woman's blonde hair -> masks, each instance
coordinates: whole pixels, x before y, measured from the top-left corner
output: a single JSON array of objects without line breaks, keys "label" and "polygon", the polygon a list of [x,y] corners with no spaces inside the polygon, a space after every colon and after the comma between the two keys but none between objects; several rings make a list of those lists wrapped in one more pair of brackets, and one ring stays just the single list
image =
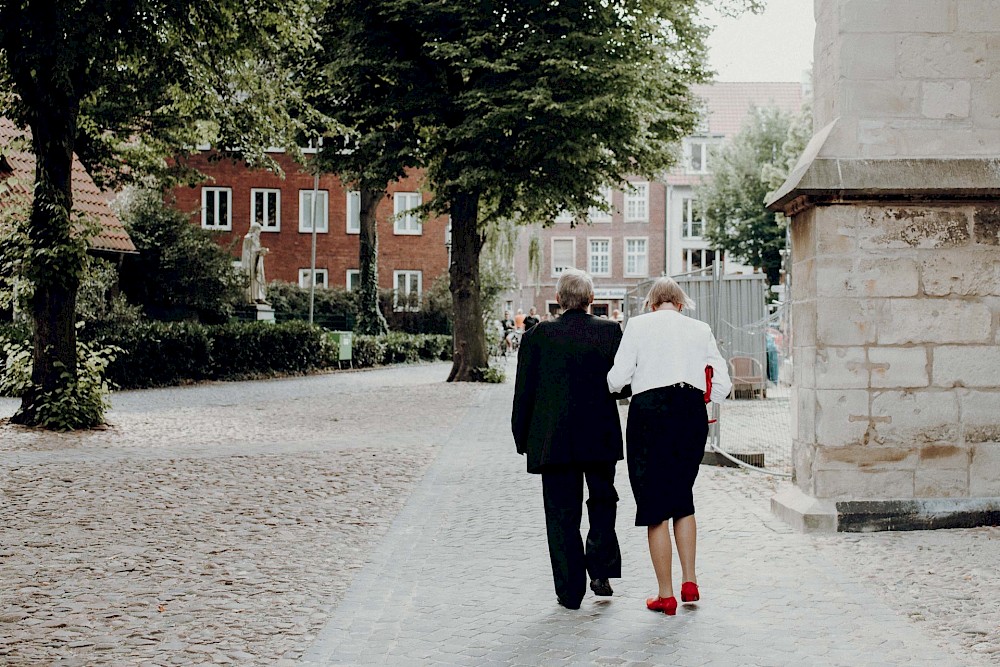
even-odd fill
[{"label": "woman's blonde hair", "polygon": [[694,311],[695,304],[675,280],[669,277],[660,277],[654,284],[649,291],[644,306],[644,310],[651,310],[656,308],[665,303],[671,303],[679,308],[684,307]]}]

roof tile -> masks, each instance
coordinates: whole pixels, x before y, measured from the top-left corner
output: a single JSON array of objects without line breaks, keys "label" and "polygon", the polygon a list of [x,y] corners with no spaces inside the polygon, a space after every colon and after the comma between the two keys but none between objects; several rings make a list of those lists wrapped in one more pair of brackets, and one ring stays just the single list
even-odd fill
[{"label": "roof tile", "polygon": [[[79,214],[94,216],[100,223],[100,231],[90,239],[90,247],[95,250],[124,253],[133,253],[137,251],[122,222],[109,206],[101,192],[78,159],[74,154],[72,170],[73,211]],[[19,183],[13,191],[30,197],[33,190],[35,171],[35,159],[33,154],[24,151],[6,150],[11,141],[22,139],[30,141],[30,131],[26,129],[22,130],[7,118],[0,117],[0,153],[11,170],[5,177],[15,176]]]}]

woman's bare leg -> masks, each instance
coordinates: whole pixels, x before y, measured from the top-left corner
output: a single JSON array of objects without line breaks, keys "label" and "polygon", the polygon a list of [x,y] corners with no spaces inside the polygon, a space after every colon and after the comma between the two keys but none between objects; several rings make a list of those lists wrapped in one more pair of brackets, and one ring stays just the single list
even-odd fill
[{"label": "woman's bare leg", "polygon": [[688,515],[674,520],[674,537],[682,570],[682,582],[689,582],[697,583],[695,567],[697,532],[695,515]]},{"label": "woman's bare leg", "polygon": [[669,530],[669,521],[664,521],[654,526],[649,526],[647,532],[650,554],[659,589],[658,595],[663,599],[674,596],[672,585],[671,575],[672,565],[672,555],[671,540]]}]

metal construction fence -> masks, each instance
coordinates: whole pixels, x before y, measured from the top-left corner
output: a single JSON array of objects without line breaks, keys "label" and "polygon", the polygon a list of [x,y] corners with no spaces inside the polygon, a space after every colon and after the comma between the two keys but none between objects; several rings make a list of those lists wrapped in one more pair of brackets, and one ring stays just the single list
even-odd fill
[{"label": "metal construction fence", "polygon": [[[787,477],[791,470],[791,446],[789,389],[791,360],[788,354],[788,313],[783,306],[769,312],[766,298],[767,284],[765,275],[723,275],[720,264],[709,268],[673,277],[697,305],[693,311],[684,311],[690,316],[706,322],[711,326],[734,379],[734,391],[722,407],[712,404],[713,416],[717,421],[710,428],[708,447],[741,466]],[[629,292],[625,300],[625,318],[641,314],[646,297],[654,281],[650,279]]]}]

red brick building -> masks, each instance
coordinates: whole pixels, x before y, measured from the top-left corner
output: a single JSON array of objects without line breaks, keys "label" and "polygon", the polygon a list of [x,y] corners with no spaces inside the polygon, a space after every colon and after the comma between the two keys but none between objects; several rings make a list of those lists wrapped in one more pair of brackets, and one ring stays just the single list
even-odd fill
[{"label": "red brick building", "polygon": [[[174,206],[192,215],[192,222],[218,233],[220,244],[233,247],[234,259],[239,258],[240,242],[254,220],[262,225],[261,245],[270,249],[264,264],[267,281],[282,280],[308,287],[312,236],[312,203],[314,177],[282,151],[270,154],[285,172],[283,178],[265,170],[254,170],[239,162],[210,159],[212,152],[202,151],[188,158],[189,165],[208,177],[206,181],[194,187],[182,186],[173,190]],[[449,253],[446,243],[447,216],[422,218],[404,213],[431,197],[422,191],[418,172],[390,186],[387,198],[380,203],[376,211],[379,241],[379,286],[420,294],[448,269]],[[317,200],[316,285],[351,289],[357,280],[359,245],[358,193],[347,190],[336,176],[321,175]]]},{"label": "red brick building", "polygon": [[[573,267],[588,271],[595,281],[595,300],[591,311],[597,315],[611,315],[616,308],[620,310],[627,291],[652,275],[659,275],[665,263],[666,186],[663,182],[630,179],[632,187],[628,189],[606,189],[604,194],[611,206],[611,213],[595,209],[590,211],[585,222],[574,224],[570,216],[558,217],[550,227],[535,226],[521,231],[514,269],[521,289],[505,295],[507,308],[527,310],[534,305],[540,313],[557,311],[555,288],[559,276],[564,268]],[[528,249],[533,237],[537,238],[540,269],[537,274],[530,270]]]}]

